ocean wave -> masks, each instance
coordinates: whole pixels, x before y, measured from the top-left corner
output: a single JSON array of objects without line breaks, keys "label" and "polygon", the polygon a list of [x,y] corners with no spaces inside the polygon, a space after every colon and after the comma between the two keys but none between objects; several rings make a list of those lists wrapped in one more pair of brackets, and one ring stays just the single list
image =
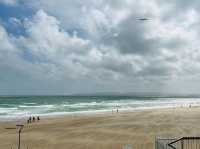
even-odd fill
[{"label": "ocean wave", "polygon": [[45,115],[43,116],[51,115],[55,115],[83,113],[94,113],[110,111],[118,109],[122,111],[129,110],[139,110],[152,109],[165,108],[182,106],[183,107],[187,107],[191,104],[195,106],[200,105],[200,98],[166,98],[160,98],[145,100],[137,99],[139,100],[128,99],[124,100],[122,99],[118,100],[112,99],[114,100],[110,100],[100,99],[96,97],[93,101],[93,99],[89,100],[73,100],[65,101],[63,100],[54,102],[46,100],[45,102],[43,101],[44,104],[38,105],[39,102],[33,100],[30,102],[23,102],[16,104],[11,103],[11,104],[0,103],[0,118],[4,117],[7,118],[11,118],[15,117],[20,118],[26,117],[32,115]]},{"label": "ocean wave", "polygon": [[28,102],[30,103],[22,103],[25,105],[34,105],[38,103]]},{"label": "ocean wave", "polygon": [[22,108],[51,108],[55,106],[56,105],[20,105],[17,107]]}]

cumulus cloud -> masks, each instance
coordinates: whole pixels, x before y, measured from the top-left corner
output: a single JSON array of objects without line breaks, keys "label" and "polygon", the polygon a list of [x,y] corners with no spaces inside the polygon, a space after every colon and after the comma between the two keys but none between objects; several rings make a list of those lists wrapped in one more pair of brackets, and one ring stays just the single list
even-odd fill
[{"label": "cumulus cloud", "polygon": [[[24,87],[33,88],[37,84],[57,84],[53,87],[48,85],[43,86],[47,92],[53,89],[57,92],[62,89],[62,93],[74,92],[117,91],[122,90],[122,92],[141,91],[173,91],[170,86],[183,86],[187,88],[187,84],[183,85],[184,79],[188,82],[195,82],[199,80],[199,71],[200,65],[199,61],[200,53],[198,49],[200,45],[198,40],[199,36],[199,29],[198,25],[199,11],[191,4],[184,13],[180,13],[174,8],[185,9],[187,5],[179,1],[171,2],[160,1],[154,0],[150,2],[143,0],[139,1],[101,0],[95,3],[89,0],[84,2],[78,1],[66,1],[62,0],[58,1],[50,0],[48,1],[40,0],[32,4],[36,12],[32,17],[26,18],[20,20],[14,17],[9,19],[12,24],[18,26],[23,26],[25,30],[25,34],[18,36],[10,35],[1,25],[0,32],[0,54],[2,75],[16,73],[18,77],[8,76],[14,80],[20,77],[19,81],[24,81]],[[141,17],[148,17],[150,20],[142,22],[137,19]],[[196,91],[196,87],[192,88],[190,85],[190,92]],[[88,85],[87,89],[84,85]],[[26,82],[29,79],[30,83]]]},{"label": "cumulus cloud", "polygon": [[[59,25],[60,23],[55,17],[49,16],[43,11],[39,10],[35,15],[32,20],[26,20],[24,23],[26,27],[27,36],[25,37],[23,36],[14,40],[19,49],[21,50],[22,54],[26,53],[32,56],[32,58],[27,60],[31,63],[44,64],[50,64],[54,65],[56,69],[55,69],[57,72],[62,71],[63,74],[69,72],[67,76],[75,77],[80,77],[81,75],[93,77],[92,72],[98,69],[106,72],[111,75],[115,75],[115,73],[125,73],[129,71],[134,72],[140,71],[140,66],[135,66],[138,64],[144,65],[144,63],[139,56],[131,55],[122,55],[114,49],[106,47],[98,47],[94,46],[91,40],[83,39],[79,37],[74,33],[73,35],[69,35],[66,31],[62,30]],[[121,71],[122,68],[125,72]]]}]

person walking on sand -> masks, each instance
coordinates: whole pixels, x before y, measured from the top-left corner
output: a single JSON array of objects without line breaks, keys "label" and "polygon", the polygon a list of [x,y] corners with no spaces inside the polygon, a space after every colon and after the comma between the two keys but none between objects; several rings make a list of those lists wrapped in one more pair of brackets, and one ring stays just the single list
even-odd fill
[{"label": "person walking on sand", "polygon": [[35,117],[33,117],[33,122],[35,122]]},{"label": "person walking on sand", "polygon": [[40,121],[40,117],[38,115],[37,117],[37,121]]},{"label": "person walking on sand", "polygon": [[31,117],[29,117],[28,121],[29,119],[29,123],[31,123]]}]

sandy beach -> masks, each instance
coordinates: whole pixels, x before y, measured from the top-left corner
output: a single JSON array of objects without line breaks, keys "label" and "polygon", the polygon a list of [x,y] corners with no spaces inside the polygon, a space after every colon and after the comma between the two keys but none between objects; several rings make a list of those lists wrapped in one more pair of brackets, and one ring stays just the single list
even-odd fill
[{"label": "sandy beach", "polygon": [[[170,137],[193,136],[200,136],[200,107],[193,107],[191,108],[181,108],[159,109],[130,112],[123,112],[119,111],[119,113],[114,112],[92,115],[77,115],[65,116],[57,118],[49,118],[43,119],[39,122],[32,123],[27,125],[26,122],[22,122],[25,126],[21,135],[22,139],[21,149],[26,149],[95,149],[120,149],[126,145],[131,145],[135,149],[153,149],[154,145],[155,137]],[[0,149],[6,149],[17,148],[17,130],[9,130],[4,128],[13,127],[19,122],[0,122]]]}]

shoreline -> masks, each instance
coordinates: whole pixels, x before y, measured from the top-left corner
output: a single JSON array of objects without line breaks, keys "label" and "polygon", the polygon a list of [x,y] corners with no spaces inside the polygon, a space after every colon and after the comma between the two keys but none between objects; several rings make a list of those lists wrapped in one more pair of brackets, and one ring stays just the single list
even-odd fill
[{"label": "shoreline", "polygon": [[[196,99],[181,98],[181,100],[174,98],[169,98],[171,99],[166,98],[165,100],[159,98],[151,99],[152,98],[144,99],[137,99],[122,98],[116,97],[116,99],[112,97],[111,100],[109,100],[102,98],[95,99],[91,98],[82,101],[78,99],[72,102],[72,99],[64,98],[60,98],[58,102],[53,102],[47,98],[41,99],[35,98],[30,98],[30,101],[24,101],[24,99],[19,98],[16,102],[16,104],[8,104],[6,100],[2,100],[2,102],[0,105],[0,121],[16,121],[26,119],[31,116],[38,116],[46,118],[51,117],[60,117],[69,115],[92,115],[105,113],[109,113],[118,109],[120,112],[125,111],[144,111],[150,109],[150,110],[157,109],[171,108],[182,107],[189,107],[189,105],[196,106],[200,106],[200,98]],[[54,99],[53,97],[49,99]]]},{"label": "shoreline", "polygon": [[181,109],[196,108],[200,108],[200,105],[188,104],[189,105],[184,105],[170,106],[166,106],[160,107],[162,106],[152,107],[139,108],[125,109],[118,109],[118,113],[116,108],[113,110],[100,110],[92,111],[74,112],[58,112],[51,114],[52,113],[46,114],[38,114],[27,116],[25,116],[21,118],[6,118],[0,119],[0,124],[3,123],[11,123],[22,122],[26,123],[27,119],[31,116],[39,116],[43,119],[56,119],[72,117],[90,117],[101,116],[117,114],[122,114],[138,112],[144,112],[162,110]]}]

